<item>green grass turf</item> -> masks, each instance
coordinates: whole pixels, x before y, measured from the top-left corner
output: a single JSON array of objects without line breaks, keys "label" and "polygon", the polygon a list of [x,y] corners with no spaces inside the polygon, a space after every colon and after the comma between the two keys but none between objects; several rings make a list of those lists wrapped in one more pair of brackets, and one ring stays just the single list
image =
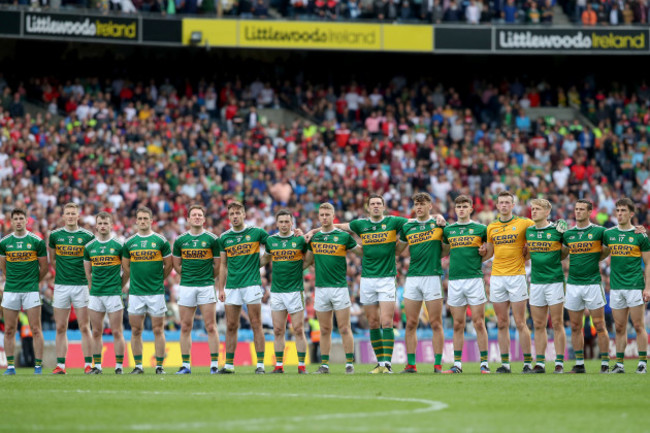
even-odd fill
[{"label": "green grass turf", "polygon": [[[370,365],[357,365],[355,376],[344,375],[342,365],[331,365],[331,375],[298,376],[295,367],[287,367],[284,375],[254,375],[251,367],[238,367],[235,376],[209,376],[207,368],[195,368],[191,376],[155,375],[153,369],[147,369],[144,376],[115,376],[109,368],[102,376],[84,376],[81,370],[73,370],[66,376],[54,376],[45,371],[42,377],[33,376],[31,369],[20,369],[14,377],[0,377],[0,432],[44,431],[49,432],[77,432],[165,431],[182,432],[206,431],[233,432],[334,432],[411,433],[439,431],[460,432],[571,432],[584,431],[637,432],[648,431],[646,394],[650,383],[648,376],[633,374],[636,361],[626,361],[626,375],[599,375],[599,361],[587,362],[587,375],[521,375],[522,363],[513,363],[513,375],[478,375],[478,364],[465,363],[463,375],[433,375],[431,365],[419,365],[420,374],[369,375]],[[318,366],[313,365],[307,368],[313,372]],[[566,366],[568,371],[574,363],[568,362]],[[404,366],[394,365],[396,372]]]}]

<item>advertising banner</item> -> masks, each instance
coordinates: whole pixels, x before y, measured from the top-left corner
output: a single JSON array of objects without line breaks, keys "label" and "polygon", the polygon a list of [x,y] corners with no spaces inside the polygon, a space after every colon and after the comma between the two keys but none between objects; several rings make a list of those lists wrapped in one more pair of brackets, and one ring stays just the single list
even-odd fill
[{"label": "advertising banner", "polygon": [[0,35],[20,35],[20,12],[14,11],[0,11]]},{"label": "advertising banner", "polygon": [[533,52],[537,51],[616,52],[649,52],[648,35],[648,30],[643,28],[635,29],[598,29],[580,28],[572,29],[538,28],[534,29],[522,27],[514,28],[496,28],[495,50],[499,52],[508,51],[526,51]]},{"label": "advertising banner", "polygon": [[104,16],[63,14],[32,12],[24,12],[24,36],[44,36],[56,38],[125,41],[139,42],[139,27],[137,18],[127,18]]}]

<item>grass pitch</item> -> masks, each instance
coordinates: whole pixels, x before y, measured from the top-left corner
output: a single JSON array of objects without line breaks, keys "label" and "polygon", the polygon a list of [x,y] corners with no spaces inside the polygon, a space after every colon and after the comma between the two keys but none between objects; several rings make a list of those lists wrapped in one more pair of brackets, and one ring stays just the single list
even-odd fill
[{"label": "grass pitch", "polygon": [[[332,432],[413,433],[438,431],[461,432],[561,432],[592,431],[639,432],[648,431],[646,396],[650,382],[648,376],[633,374],[637,362],[627,361],[628,374],[622,375],[598,375],[599,361],[587,362],[588,375],[521,375],[522,363],[513,363],[513,375],[479,375],[478,364],[465,363],[462,375],[434,375],[430,365],[419,365],[419,374],[370,375],[366,373],[373,366],[357,365],[355,376],[344,375],[342,365],[331,365],[332,374],[299,376],[295,367],[287,367],[284,375],[253,375],[253,368],[238,367],[235,376],[210,376],[206,368],[194,368],[192,376],[154,375],[153,369],[147,369],[145,376],[115,376],[110,369],[100,376],[84,376],[81,370],[69,371],[68,376],[54,376],[45,371],[42,377],[34,376],[31,369],[20,369],[14,377],[0,377],[0,432],[24,432],[28,431],[71,432],[171,431],[176,432],[210,431],[229,432]],[[396,372],[401,371],[403,365],[394,365]],[[573,364],[565,364],[568,371]],[[554,366],[547,362],[547,370]]]}]

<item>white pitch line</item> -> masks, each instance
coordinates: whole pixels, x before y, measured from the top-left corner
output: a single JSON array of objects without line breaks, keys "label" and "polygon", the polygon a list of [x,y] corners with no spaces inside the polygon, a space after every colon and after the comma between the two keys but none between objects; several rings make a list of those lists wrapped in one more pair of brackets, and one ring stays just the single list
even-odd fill
[{"label": "white pitch line", "polygon": [[[384,402],[415,403],[424,406],[419,408],[377,412],[333,413],[313,415],[257,418],[251,418],[227,421],[218,421],[219,427],[250,431],[268,430],[270,425],[283,425],[279,430],[289,431],[305,429],[303,422],[343,420],[381,416],[400,416],[418,414],[439,411],[449,407],[445,402],[424,399],[374,396],[355,396],[320,394],[281,393],[265,393],[247,392],[245,393],[228,393],[226,397],[271,397],[294,398],[353,400],[378,400]],[[193,422],[120,425],[120,429],[135,431],[160,430],[166,431],[177,430],[195,430],[215,426],[215,421],[208,422]],[[212,392],[148,391],[136,391],[131,393],[152,395],[215,396]],[[60,393],[122,394],[124,391],[102,390],[96,391],[80,390],[54,391]],[[68,430],[69,427],[46,425],[31,425],[31,430]],[[76,425],[76,430],[104,430],[113,426],[84,425]],[[309,430],[332,430],[331,422],[309,425]],[[416,428],[391,428],[395,433],[417,433],[424,430]],[[369,431],[371,427],[353,427],[345,425],[346,431],[353,431],[364,432]]]}]

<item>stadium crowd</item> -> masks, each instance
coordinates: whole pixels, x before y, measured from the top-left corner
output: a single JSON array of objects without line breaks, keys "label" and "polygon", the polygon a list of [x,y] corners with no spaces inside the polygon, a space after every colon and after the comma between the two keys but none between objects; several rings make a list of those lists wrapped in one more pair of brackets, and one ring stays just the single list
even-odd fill
[{"label": "stadium crowd", "polygon": [[[124,238],[134,232],[134,211],[142,205],[154,209],[154,229],[172,240],[187,229],[187,209],[195,201],[207,207],[207,228],[218,235],[228,229],[226,203],[234,198],[247,204],[247,224],[276,232],[273,213],[282,207],[292,210],[298,227],[306,231],[318,225],[317,205],[328,200],[337,208],[337,221],[348,221],[364,215],[364,201],[369,191],[381,192],[392,215],[412,215],[411,194],[425,190],[434,197],[435,211],[454,221],[452,200],[462,193],[473,197],[476,221],[487,224],[495,219],[495,194],[507,188],[520,199],[514,213],[529,217],[528,200],[542,195],[554,204],[551,219],[563,218],[573,224],[572,206],[578,198],[590,198],[595,204],[592,221],[607,227],[614,226],[613,211],[617,197],[630,196],[638,206],[636,222],[650,228],[650,150],[648,144],[650,90],[644,82],[633,88],[602,89],[589,80],[581,86],[555,87],[545,82],[523,83],[516,79],[497,83],[475,81],[468,91],[423,82],[411,83],[401,77],[377,87],[353,82],[340,86],[314,85],[308,83],[234,82],[132,82],[121,79],[80,78],[60,81],[52,77],[36,77],[15,85],[0,77],[0,193],[3,236],[10,230],[10,210],[23,203],[29,211],[29,230],[42,236],[61,224],[62,204],[72,201],[81,205],[83,226],[92,231],[96,212],[107,211],[115,215],[114,232]],[[529,118],[527,109],[546,105],[579,107],[596,127],[548,118]],[[266,121],[257,110],[284,106],[301,112],[309,119],[286,126]],[[352,296],[358,297],[361,259],[349,257],[348,279]],[[169,283],[170,326],[179,323],[174,293],[180,279],[173,273]],[[314,276],[306,272],[307,313],[313,315]],[[25,112],[24,100],[43,101],[48,113],[33,115]],[[41,287],[46,303],[51,300],[54,277],[49,276]],[[398,287],[403,287],[408,259],[400,258],[398,265]],[[364,317],[359,308],[353,327],[364,328]],[[395,324],[403,328],[402,313],[396,307]],[[51,317],[44,317],[44,328],[53,327]],[[608,281],[607,262],[603,262],[603,276]],[[486,317],[493,321],[489,306]]]},{"label": "stadium crowd", "polygon": [[650,5],[647,0],[620,1],[614,0],[595,1],[587,0],[573,0],[564,2],[563,7],[566,14],[574,21],[582,24],[586,26],[612,26],[638,24],[648,25],[648,14],[650,11]]}]

